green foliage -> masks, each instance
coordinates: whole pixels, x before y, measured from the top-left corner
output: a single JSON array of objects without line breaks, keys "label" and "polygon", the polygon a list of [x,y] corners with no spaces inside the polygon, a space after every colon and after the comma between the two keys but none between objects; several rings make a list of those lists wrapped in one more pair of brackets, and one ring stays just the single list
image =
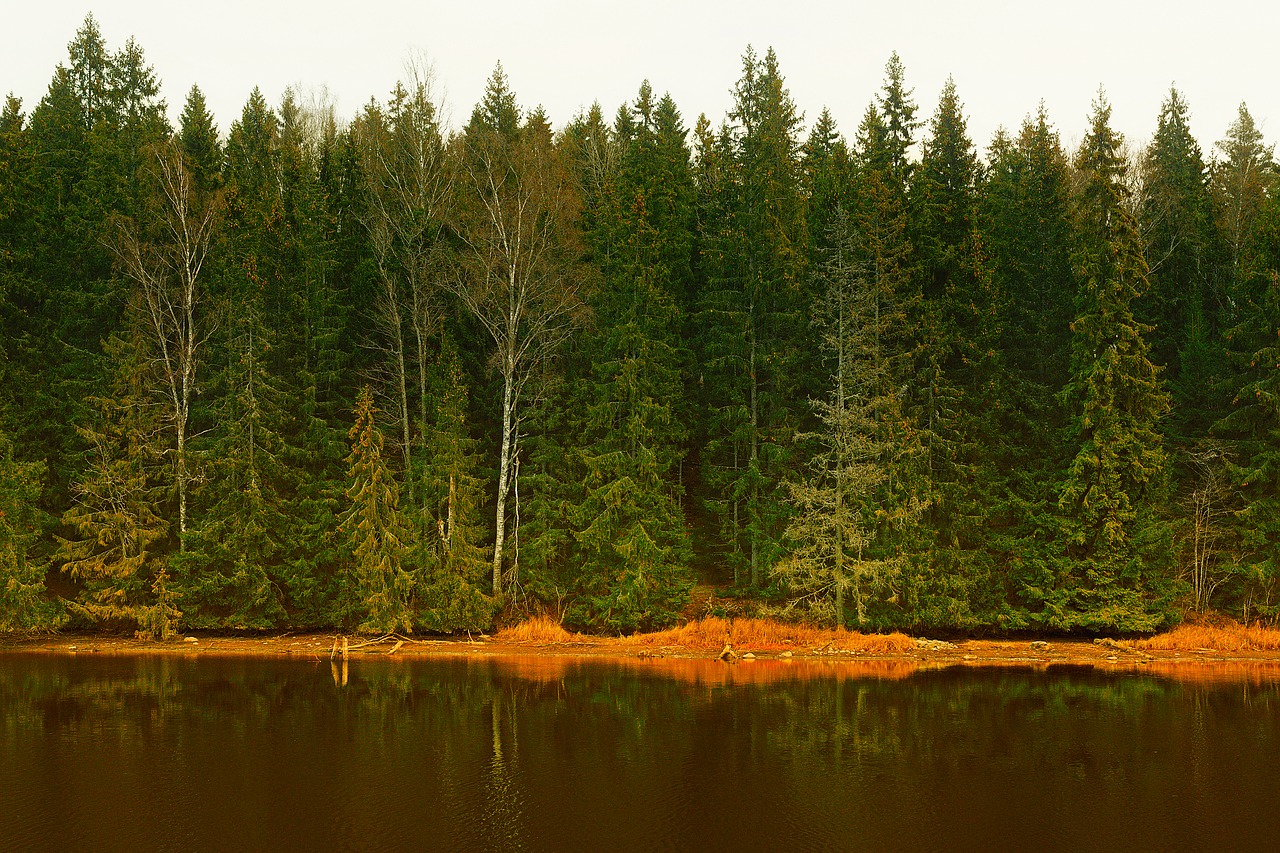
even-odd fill
[{"label": "green foliage", "polygon": [[45,598],[43,585],[46,567],[33,551],[41,535],[44,520],[37,506],[44,466],[41,462],[22,462],[15,459],[13,445],[6,435],[0,432],[0,631],[27,630],[55,627],[61,622],[58,606]]},{"label": "green foliage", "polygon": [[[824,109],[807,130],[772,52],[745,51],[723,125],[701,116],[689,133],[674,102],[645,83],[610,123],[597,103],[558,132],[546,110],[521,108],[499,64],[462,132],[450,139],[421,67],[346,123],[324,99],[289,91],[273,106],[255,89],[223,138],[198,86],[188,90],[176,132],[140,45],[112,46],[88,16],[29,116],[12,96],[0,108],[0,591],[0,629],[57,624],[56,582],[75,621],[163,636],[181,627],[461,631],[487,628],[496,610],[552,611],[575,626],[628,632],[677,620],[694,578],[788,605],[806,617],[870,627],[1075,631],[1150,630],[1184,607],[1217,608],[1248,618],[1280,619],[1279,227],[1273,148],[1243,104],[1206,165],[1181,94],[1170,90],[1149,147],[1128,162],[1102,101],[1073,164],[1042,106],[1014,135],[999,131],[980,160],[950,80],[926,128],[897,55],[848,143]],[[159,167],[179,162],[197,208],[226,211],[199,270],[194,303],[163,319],[176,269]],[[176,380],[174,351],[193,356]]]},{"label": "green foliage", "polygon": [[340,519],[340,530],[348,540],[351,557],[342,578],[344,586],[342,597],[348,617],[362,632],[381,633],[413,630],[413,616],[410,601],[414,586],[412,573],[404,567],[408,541],[408,529],[399,507],[399,488],[383,456],[383,438],[375,423],[376,412],[371,392],[366,387],[357,399],[356,422],[349,433],[353,449],[348,457],[349,485],[346,493],[348,506]]},{"label": "green foliage", "polygon": [[1095,104],[1091,130],[1076,157],[1081,176],[1076,205],[1076,250],[1073,258],[1081,284],[1078,315],[1073,323],[1073,376],[1066,393],[1079,407],[1070,432],[1077,448],[1061,487],[1059,506],[1063,513],[1063,538],[1069,554],[1080,566],[1066,610],[1078,608],[1082,627],[1097,627],[1141,611],[1145,580],[1139,538],[1153,536],[1154,511],[1166,485],[1166,457],[1158,422],[1168,409],[1168,398],[1156,367],[1150,360],[1144,335],[1149,329],[1134,318],[1131,304],[1147,287],[1147,269],[1128,202],[1120,138],[1109,127],[1110,107],[1102,96]]},{"label": "green foliage", "polygon": [[812,401],[822,427],[810,438],[818,448],[811,459],[809,477],[788,484],[797,511],[786,529],[793,550],[773,567],[772,574],[783,581],[789,594],[788,608],[820,621],[846,625],[846,601],[852,604],[858,626],[867,625],[869,603],[885,596],[901,566],[901,555],[885,542],[890,527],[888,483],[894,474],[896,447],[886,424],[902,418],[896,392],[884,379],[890,365],[880,341],[885,330],[880,309],[886,295],[879,285],[874,264],[867,264],[866,246],[851,219],[841,210],[836,210],[828,237],[831,246],[817,274],[825,292],[813,311],[829,373],[829,391],[825,398]]},{"label": "green foliage", "polygon": [[708,440],[703,456],[704,480],[714,491],[709,502],[719,516],[736,581],[744,569],[749,586],[757,589],[765,572],[779,554],[788,511],[780,482],[793,462],[789,449],[802,416],[796,370],[803,329],[799,312],[806,254],[799,135],[800,118],[771,49],[762,59],[749,48],[744,56],[742,75],[734,89],[734,106],[718,139],[705,127],[700,134],[699,179],[705,214],[700,248],[706,285],[701,302],[702,338],[700,348],[708,385]]},{"label": "green foliage", "polygon": [[483,483],[477,475],[479,464],[478,442],[470,435],[467,412],[468,396],[454,347],[446,345],[441,359],[442,383],[434,419],[423,440],[423,504],[416,533],[420,579],[417,588],[417,626],[426,630],[445,632],[485,629],[492,621],[493,603],[481,592],[489,565],[483,540],[485,532],[481,516],[483,505]]},{"label": "green foliage", "polygon": [[161,458],[159,407],[150,401],[150,387],[144,375],[152,361],[143,340],[136,334],[128,339],[114,337],[105,345],[113,366],[113,395],[92,400],[99,412],[94,426],[77,429],[90,449],[83,474],[74,487],[75,502],[61,517],[69,537],[59,537],[58,557],[65,572],[81,587],[78,597],[67,604],[72,613],[98,625],[133,624],[141,635],[167,639],[176,629],[180,617],[167,586],[166,549],[172,535],[163,504],[169,485]]}]

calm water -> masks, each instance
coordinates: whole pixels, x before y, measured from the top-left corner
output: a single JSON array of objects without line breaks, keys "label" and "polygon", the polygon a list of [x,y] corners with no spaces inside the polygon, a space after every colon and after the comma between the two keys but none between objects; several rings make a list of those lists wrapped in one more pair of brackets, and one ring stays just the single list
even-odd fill
[{"label": "calm water", "polygon": [[346,684],[330,662],[0,655],[0,849],[98,850],[487,849],[588,850],[1160,849],[1273,848],[1280,831],[1280,682],[1264,671],[1190,683],[1152,675],[1106,675],[1087,669],[913,672],[895,665],[863,670],[763,661],[733,667],[705,662],[352,660]]}]

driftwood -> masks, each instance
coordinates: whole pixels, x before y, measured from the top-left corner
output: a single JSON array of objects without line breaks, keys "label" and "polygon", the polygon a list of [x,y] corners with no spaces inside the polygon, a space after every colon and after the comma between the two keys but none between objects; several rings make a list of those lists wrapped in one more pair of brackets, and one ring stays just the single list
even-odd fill
[{"label": "driftwood", "polygon": [[729,662],[735,662],[738,658],[738,654],[733,648],[731,642],[726,642],[724,647],[716,659],[720,661]]},{"label": "driftwood", "polygon": [[391,655],[397,651],[403,646],[405,641],[403,639],[399,639],[394,645],[386,654]]}]

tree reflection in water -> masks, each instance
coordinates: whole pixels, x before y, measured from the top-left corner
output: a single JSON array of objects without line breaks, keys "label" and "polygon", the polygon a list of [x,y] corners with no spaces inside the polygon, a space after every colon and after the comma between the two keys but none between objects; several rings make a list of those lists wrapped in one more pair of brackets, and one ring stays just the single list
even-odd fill
[{"label": "tree reflection in water", "polygon": [[1268,668],[1179,669],[1183,681],[1165,674],[1112,674],[1088,668],[915,670],[910,664],[857,665],[767,661],[731,666],[708,661],[573,659],[354,659],[348,662],[178,657],[40,656],[0,656],[0,784],[12,806],[0,824],[0,847],[410,849],[894,848],[1016,846],[1051,848],[1239,846],[1274,836],[1280,825],[1271,804],[1280,779],[1280,676]]}]

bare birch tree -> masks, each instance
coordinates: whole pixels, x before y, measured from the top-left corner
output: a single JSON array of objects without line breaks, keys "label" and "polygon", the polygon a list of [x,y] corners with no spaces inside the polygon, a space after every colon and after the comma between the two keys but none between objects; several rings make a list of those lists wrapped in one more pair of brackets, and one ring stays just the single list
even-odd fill
[{"label": "bare birch tree", "polygon": [[[432,75],[421,61],[407,65],[406,81],[397,84],[386,107],[370,107],[360,125],[364,173],[367,181],[367,203],[363,216],[378,271],[379,293],[373,314],[385,347],[400,448],[406,473],[411,465],[412,425],[415,415],[420,433],[427,421],[427,391],[431,341],[441,327],[441,234],[454,181],[440,127],[441,107],[434,99]],[[410,403],[410,385],[416,385],[416,413]]]},{"label": "bare birch tree", "polygon": [[199,310],[204,297],[202,274],[222,215],[221,197],[198,191],[187,168],[178,141],[172,140],[156,145],[144,169],[144,178],[149,185],[142,212],[136,221],[120,219],[112,248],[123,272],[140,288],[143,324],[151,336],[151,349],[166,402],[166,418],[172,430],[173,445],[166,452],[172,454],[178,504],[180,547],[187,532],[188,492],[191,475],[187,450],[192,399],[195,394],[202,347],[213,328]]},{"label": "bare birch tree", "polygon": [[454,281],[454,292],[492,337],[495,347],[492,360],[502,379],[502,431],[496,506],[496,535],[492,560],[494,595],[502,593],[515,578],[504,578],[503,567],[507,506],[518,458],[521,396],[530,379],[584,320],[586,309],[582,298],[585,276],[577,227],[579,197],[562,154],[541,122],[531,122],[514,134],[473,126],[462,141],[464,170],[459,226],[466,249],[462,274]]}]

